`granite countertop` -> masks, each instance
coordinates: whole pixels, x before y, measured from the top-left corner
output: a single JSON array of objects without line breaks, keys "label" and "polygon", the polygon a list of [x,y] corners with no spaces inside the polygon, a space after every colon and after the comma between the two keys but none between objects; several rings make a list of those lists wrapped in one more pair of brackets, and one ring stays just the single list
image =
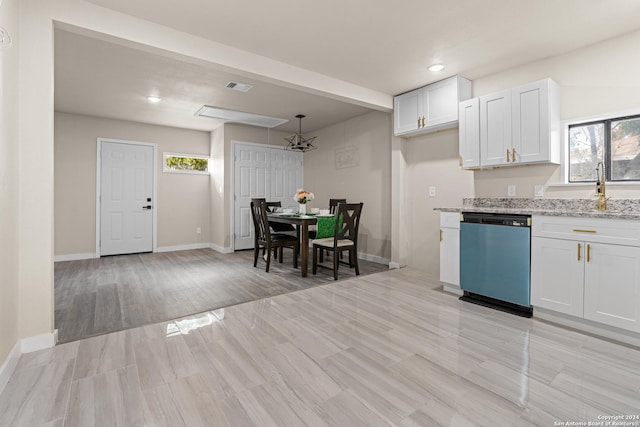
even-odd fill
[{"label": "granite countertop", "polygon": [[504,199],[492,198],[465,198],[461,207],[442,207],[433,209],[444,212],[471,212],[490,213],[536,215],[619,219],[631,219],[640,220],[640,199],[622,199],[608,200],[608,211],[598,211],[595,206],[595,200],[591,199],[535,199],[513,198]]}]

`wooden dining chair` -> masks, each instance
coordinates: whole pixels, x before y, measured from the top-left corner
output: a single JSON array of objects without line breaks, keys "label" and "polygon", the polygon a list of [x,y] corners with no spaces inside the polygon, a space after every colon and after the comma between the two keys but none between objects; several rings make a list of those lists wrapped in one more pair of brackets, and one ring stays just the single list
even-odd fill
[{"label": "wooden dining chair", "polygon": [[271,250],[280,249],[279,262],[283,263],[282,248],[288,247],[293,249],[293,264],[295,269],[297,267],[299,248],[299,241],[297,237],[289,234],[279,233],[272,233],[270,229],[267,214],[266,201],[259,201],[255,203],[251,201],[251,211],[254,224],[255,233],[254,242],[254,267],[256,267],[260,248],[263,248],[266,255],[266,266],[265,271],[269,273],[271,254]]},{"label": "wooden dining chair", "polygon": [[345,199],[334,199],[330,198],[329,201],[329,206],[330,214],[334,214],[339,203],[347,203],[346,197]]},{"label": "wooden dining chair", "polygon": [[[275,232],[295,232],[296,228],[291,224],[278,223],[274,222],[270,224],[271,229]],[[267,210],[271,210],[282,207],[281,201],[276,201],[274,202],[266,202]]]},{"label": "wooden dining chair", "polygon": [[[330,214],[335,214],[337,207],[338,203],[347,203],[347,202],[346,198],[342,199],[334,199],[330,198],[329,201],[329,206]],[[339,255],[340,259],[343,259],[343,252],[340,252]],[[321,256],[321,260],[322,262],[322,258]]]},{"label": "wooden dining chair", "polygon": [[[334,215],[338,203],[345,203],[348,201],[345,199],[334,199],[330,198],[329,201],[329,208],[330,214]],[[316,232],[316,230],[310,230],[309,233],[309,239],[314,239],[317,237]]]},{"label": "wooden dining chair", "polygon": [[349,251],[349,266],[355,268],[356,275],[359,275],[359,269],[357,255],[358,232],[363,203],[338,203],[335,214],[335,226],[334,237],[313,240],[313,268],[312,272],[315,276],[318,267],[331,268],[318,263],[318,256],[322,250],[333,252],[333,266],[334,280],[338,280],[338,268],[340,263],[339,254],[345,251]]}]

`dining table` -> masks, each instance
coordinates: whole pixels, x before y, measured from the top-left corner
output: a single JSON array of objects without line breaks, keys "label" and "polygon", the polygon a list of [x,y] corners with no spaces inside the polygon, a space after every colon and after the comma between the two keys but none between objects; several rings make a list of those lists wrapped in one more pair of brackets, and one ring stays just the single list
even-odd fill
[{"label": "dining table", "polygon": [[309,255],[309,226],[317,224],[317,219],[316,215],[312,214],[284,213],[268,213],[267,215],[269,223],[270,222],[282,223],[295,225],[296,227],[300,242],[301,272],[301,277],[307,277],[308,273]]}]

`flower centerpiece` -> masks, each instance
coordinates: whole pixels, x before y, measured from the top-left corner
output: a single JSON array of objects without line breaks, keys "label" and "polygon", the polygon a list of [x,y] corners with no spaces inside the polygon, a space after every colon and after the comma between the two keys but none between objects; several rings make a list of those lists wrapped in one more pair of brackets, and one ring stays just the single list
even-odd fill
[{"label": "flower centerpiece", "polygon": [[306,203],[314,199],[314,194],[308,191],[303,189],[299,189],[294,197],[294,199],[299,205],[299,211],[302,215],[306,213]]}]

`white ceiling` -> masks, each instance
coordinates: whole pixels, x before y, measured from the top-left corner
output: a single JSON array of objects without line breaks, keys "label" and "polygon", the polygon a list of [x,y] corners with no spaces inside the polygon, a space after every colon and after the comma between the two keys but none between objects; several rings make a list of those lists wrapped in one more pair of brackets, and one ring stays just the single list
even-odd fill
[{"label": "white ceiling", "polygon": [[[458,73],[472,80],[522,64],[569,51],[640,28],[640,0],[400,0],[395,2],[375,0],[230,0],[86,0],[91,3],[341,80],[391,95],[400,93]],[[215,120],[193,117],[199,106],[207,104],[292,120],[278,129],[293,130],[297,127],[296,114],[307,114],[302,130],[314,130],[370,111],[363,107],[220,71],[215,65],[175,58],[58,30],[55,48],[55,110],[211,131],[220,124]],[[230,91],[222,86],[230,80],[253,84],[254,88],[248,93]],[[155,91],[164,99],[162,103],[150,106],[143,98]],[[437,74],[426,71],[427,66],[437,61],[447,67]]]},{"label": "white ceiling", "polygon": [[[199,64],[116,44],[69,32],[57,30],[55,34],[55,111],[65,112],[199,130],[210,131],[222,124],[220,120],[194,116],[204,104],[291,120],[275,129],[293,132],[298,130],[299,122],[294,115],[305,114],[309,117],[302,121],[303,131],[321,128],[370,111],[366,108],[299,91],[241,77],[216,69],[213,65]],[[255,86],[248,92],[244,93],[225,88],[226,83],[232,80]],[[158,95],[163,100],[158,104],[149,104],[145,98],[150,95]]]}]

